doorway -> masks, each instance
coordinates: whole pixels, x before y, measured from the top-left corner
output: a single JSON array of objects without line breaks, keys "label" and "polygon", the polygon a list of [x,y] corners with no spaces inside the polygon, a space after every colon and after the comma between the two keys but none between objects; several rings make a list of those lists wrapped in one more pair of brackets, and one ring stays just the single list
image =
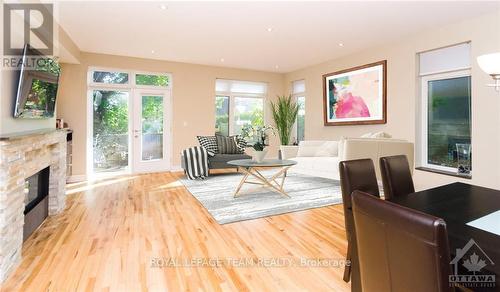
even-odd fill
[{"label": "doorway", "polygon": [[169,99],[170,101],[169,91],[155,90],[137,90],[134,99],[133,128],[132,143],[133,152],[132,159],[132,169],[136,172],[156,172],[169,170],[170,161],[169,160],[169,142],[171,138],[166,129],[170,129],[169,120]]},{"label": "doorway", "polygon": [[170,170],[170,152],[172,139],[170,130],[171,112],[171,76],[167,74],[129,72],[121,70],[90,70],[89,75],[89,94],[87,160],[88,165],[87,172],[90,177],[122,174],[166,171]]}]

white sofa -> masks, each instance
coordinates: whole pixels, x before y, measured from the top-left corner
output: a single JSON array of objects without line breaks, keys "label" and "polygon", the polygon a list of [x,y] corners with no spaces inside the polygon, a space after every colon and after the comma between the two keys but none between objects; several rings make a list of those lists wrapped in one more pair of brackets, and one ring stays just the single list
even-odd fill
[{"label": "white sofa", "polygon": [[288,171],[308,175],[340,180],[339,175],[338,166],[340,161],[368,158],[372,159],[374,163],[376,171],[377,179],[380,180],[379,158],[384,156],[401,155],[403,154],[407,156],[411,167],[411,171],[413,171],[414,159],[414,147],[413,143],[403,140],[383,138],[343,138],[339,141],[301,141],[298,146],[281,146],[280,149],[281,158],[294,160],[299,162]]}]

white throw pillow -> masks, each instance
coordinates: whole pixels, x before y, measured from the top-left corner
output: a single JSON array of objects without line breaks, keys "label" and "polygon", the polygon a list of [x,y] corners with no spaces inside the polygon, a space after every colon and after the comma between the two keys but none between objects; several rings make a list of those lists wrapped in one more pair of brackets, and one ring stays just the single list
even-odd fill
[{"label": "white throw pillow", "polygon": [[361,138],[371,138],[373,134],[374,133],[370,132],[368,133],[367,133],[361,136]]},{"label": "white throw pillow", "polygon": [[297,157],[334,157],[338,156],[338,141],[301,141],[298,148]]},{"label": "white throw pillow", "polygon": [[381,131],[382,132],[377,132],[372,134],[371,138],[392,138],[392,135],[389,134],[385,132]]},{"label": "white throw pillow", "polygon": [[297,153],[297,157],[314,157],[316,153],[318,150],[319,146],[313,146],[299,145],[298,151]]},{"label": "white throw pillow", "polygon": [[317,151],[315,154],[316,157],[337,157],[338,155],[339,146],[337,141],[326,141]]}]

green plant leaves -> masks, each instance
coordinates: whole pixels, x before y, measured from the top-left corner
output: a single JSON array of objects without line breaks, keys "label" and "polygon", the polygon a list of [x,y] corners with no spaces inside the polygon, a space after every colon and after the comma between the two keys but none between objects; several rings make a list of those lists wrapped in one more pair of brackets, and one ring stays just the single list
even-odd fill
[{"label": "green plant leaves", "polygon": [[286,96],[278,96],[278,100],[275,102],[270,101],[274,121],[276,125],[281,144],[284,145],[288,145],[290,142],[292,128],[296,120],[299,108],[298,104],[293,100],[292,95]]}]

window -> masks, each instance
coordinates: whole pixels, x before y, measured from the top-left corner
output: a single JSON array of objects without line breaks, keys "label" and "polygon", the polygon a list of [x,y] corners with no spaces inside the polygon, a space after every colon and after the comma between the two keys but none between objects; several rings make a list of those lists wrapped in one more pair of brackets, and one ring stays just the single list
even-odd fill
[{"label": "window", "polygon": [[167,87],[169,83],[169,76],[167,75],[147,74],[136,74],[135,81],[136,85],[141,86],[152,86],[163,87]]},{"label": "window", "polygon": [[297,97],[297,103],[299,107],[299,109],[297,117],[297,142],[303,141],[305,138],[305,96],[301,96]]},{"label": "window", "polygon": [[305,84],[305,80],[300,80],[292,82],[292,90],[293,96],[297,103],[299,107],[296,124],[296,133],[295,137],[297,143],[305,139],[305,89],[306,91]]},{"label": "window", "polygon": [[[240,134],[243,126],[249,124],[253,126],[264,126],[264,98],[242,97],[234,97],[234,112],[233,125],[233,129],[232,134]],[[246,141],[252,144],[257,141],[255,136],[255,140]]]},{"label": "window", "polygon": [[164,155],[163,150],[164,114],[164,96],[154,96],[145,95],[141,96],[142,102],[142,138],[142,161],[162,159]]},{"label": "window", "polygon": [[[215,129],[215,133],[226,135],[233,135],[240,134],[243,126],[247,124],[255,126],[264,126],[264,100],[267,89],[266,83],[230,80],[216,79],[216,86],[215,113],[216,114]],[[250,144],[255,141],[248,141]]]},{"label": "window", "polygon": [[422,130],[420,150],[422,166],[456,173],[470,173],[471,169],[471,91],[470,62],[470,44],[466,43],[441,49],[420,53],[420,72],[422,103],[422,111],[421,126]]},{"label": "window", "polygon": [[215,106],[216,120],[215,133],[220,134],[225,136],[229,136],[229,103],[230,97],[228,96],[216,96],[216,108]]},{"label": "window", "polygon": [[92,81],[93,83],[106,84],[128,84],[129,80],[129,74],[125,72],[119,72],[99,71],[93,71],[92,74]]}]

